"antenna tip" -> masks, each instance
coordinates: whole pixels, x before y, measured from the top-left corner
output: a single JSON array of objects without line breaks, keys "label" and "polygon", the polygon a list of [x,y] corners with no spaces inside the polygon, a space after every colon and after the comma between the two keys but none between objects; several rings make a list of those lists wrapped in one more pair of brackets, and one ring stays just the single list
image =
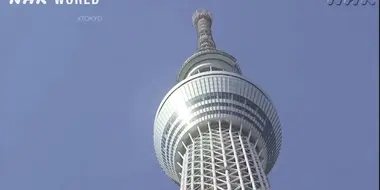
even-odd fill
[{"label": "antenna tip", "polygon": [[204,9],[199,9],[197,10],[196,10],[192,17],[193,25],[196,27],[199,20],[203,18],[207,20],[211,23],[212,23],[212,14],[208,11]]}]

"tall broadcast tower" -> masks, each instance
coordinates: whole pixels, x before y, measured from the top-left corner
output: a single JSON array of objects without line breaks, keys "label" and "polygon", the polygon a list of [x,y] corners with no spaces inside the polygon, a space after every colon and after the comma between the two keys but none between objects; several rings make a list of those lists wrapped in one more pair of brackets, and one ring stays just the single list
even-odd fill
[{"label": "tall broadcast tower", "polygon": [[227,53],[216,49],[215,43],[211,34],[212,17],[210,12],[203,10],[197,10],[192,17],[193,24],[197,31],[198,48],[196,52],[186,60],[177,78],[177,83],[165,96],[159,107],[155,118],[154,131],[154,143],[156,156],[161,166],[167,175],[179,185],[181,190],[266,190],[270,188],[267,176],[277,160],[281,145],[281,136],[280,121],[275,109],[268,96],[256,85],[244,78],[235,58]]}]

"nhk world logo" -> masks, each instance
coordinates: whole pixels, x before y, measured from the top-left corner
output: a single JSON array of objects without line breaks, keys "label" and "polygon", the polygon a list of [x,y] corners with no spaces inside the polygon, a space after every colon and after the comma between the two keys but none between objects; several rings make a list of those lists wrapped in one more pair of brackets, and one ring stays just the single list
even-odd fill
[{"label": "nhk world logo", "polygon": [[[72,5],[95,5],[99,4],[99,0],[54,0],[54,3],[57,5],[65,5],[63,4]],[[42,0],[9,0],[9,4],[47,4],[47,2],[51,2],[52,1]]]}]

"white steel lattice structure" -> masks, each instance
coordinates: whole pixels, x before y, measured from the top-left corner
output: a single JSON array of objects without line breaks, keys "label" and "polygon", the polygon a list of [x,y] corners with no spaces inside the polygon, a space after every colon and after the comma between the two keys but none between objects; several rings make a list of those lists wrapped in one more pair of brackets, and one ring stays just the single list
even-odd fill
[{"label": "white steel lattice structure", "polygon": [[162,168],[169,177],[181,186],[181,190],[266,190],[270,188],[267,176],[277,160],[281,145],[281,133],[280,122],[276,110],[267,95],[256,85],[250,82],[243,77],[236,59],[223,51],[217,50],[211,32],[212,18],[210,12],[203,10],[197,10],[193,16],[193,23],[198,33],[198,50],[186,60],[178,76],[177,83],[163,99],[156,114],[154,130],[154,144],[157,158]]}]

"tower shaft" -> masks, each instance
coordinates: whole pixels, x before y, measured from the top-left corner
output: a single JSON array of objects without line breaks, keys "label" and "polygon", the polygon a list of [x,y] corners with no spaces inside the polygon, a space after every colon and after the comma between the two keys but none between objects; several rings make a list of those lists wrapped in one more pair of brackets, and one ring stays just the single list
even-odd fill
[{"label": "tower shaft", "polygon": [[255,145],[250,142],[247,137],[243,136],[240,130],[233,128],[231,124],[219,122],[217,126],[212,126],[208,122],[207,131],[203,131],[198,128],[198,133],[196,138],[192,139],[192,143],[188,147],[183,160],[181,178],[181,190],[265,190],[269,189],[269,184],[261,162],[259,158],[259,153],[255,151]]}]

